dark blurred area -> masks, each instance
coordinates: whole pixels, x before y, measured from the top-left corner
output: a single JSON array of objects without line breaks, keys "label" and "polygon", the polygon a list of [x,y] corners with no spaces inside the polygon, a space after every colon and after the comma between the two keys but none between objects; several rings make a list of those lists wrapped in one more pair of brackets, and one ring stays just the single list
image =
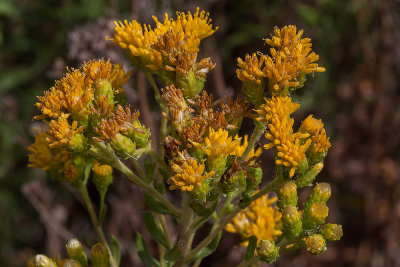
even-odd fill
[{"label": "dark blurred area", "polygon": [[[312,38],[314,52],[320,55],[320,64],[326,68],[326,73],[316,73],[296,95],[302,104],[295,118],[299,123],[310,113],[323,120],[332,144],[323,172],[316,180],[329,182],[334,190],[328,205],[331,211],[327,221],[343,224],[344,235],[341,241],[328,244],[328,250],[320,256],[312,256],[303,249],[283,255],[274,266],[400,266],[400,183],[399,179],[400,141],[400,0],[311,0],[307,1],[253,0],[234,1],[222,0],[191,1],[179,0],[131,0],[0,0],[0,266],[24,266],[28,259],[39,252],[50,256],[65,255],[65,244],[71,236],[92,241],[96,239],[88,218],[73,188],[48,180],[42,171],[27,168],[26,148],[32,142],[35,123],[31,118],[38,112],[34,106],[36,97],[52,86],[66,71],[66,66],[75,67],[90,59],[107,58],[131,68],[123,52],[103,37],[112,35],[115,19],[136,19],[150,24],[152,14],[162,18],[165,11],[171,15],[177,11],[195,11],[197,6],[210,12],[214,25],[219,26],[218,32],[203,42],[202,53],[211,57],[217,66],[209,75],[206,87],[218,98],[239,94],[241,83],[235,76],[236,58],[256,51],[267,52],[262,39],[272,33],[274,26],[293,24],[304,30],[306,36]],[[146,209],[141,191],[120,179],[116,179],[107,199],[109,208],[105,226],[106,233],[115,235],[121,243],[123,266],[142,266],[134,249],[135,232],[140,231],[148,241],[150,237],[141,222],[140,213]],[[145,124],[156,130],[158,112],[153,102],[149,107],[143,106],[139,99],[152,98],[142,75],[135,71],[126,89],[128,102],[142,110]],[[233,266],[242,260],[244,251],[238,246],[239,238],[226,232],[215,254],[204,260],[201,266]],[[273,158],[267,153],[260,162],[264,167],[265,180],[270,180],[273,174]],[[94,189],[92,198],[98,197]]]}]

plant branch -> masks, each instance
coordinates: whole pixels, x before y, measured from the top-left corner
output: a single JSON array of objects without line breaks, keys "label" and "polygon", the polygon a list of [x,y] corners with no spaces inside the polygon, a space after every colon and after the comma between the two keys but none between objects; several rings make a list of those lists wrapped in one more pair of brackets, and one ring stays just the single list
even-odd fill
[{"label": "plant branch", "polygon": [[118,159],[116,159],[113,164],[112,166],[117,169],[121,171],[125,176],[127,180],[141,187],[151,195],[158,201],[165,205],[166,207],[172,215],[179,218],[181,216],[181,212],[172,204],[160,193],[154,188],[152,184],[148,184],[143,181],[136,175],[124,164]]},{"label": "plant branch", "polygon": [[96,215],[91,201],[85,184],[83,184],[78,190],[82,197],[86,206],[90,218],[97,234],[101,241],[106,247],[109,252],[110,256],[110,262],[112,267],[118,267],[115,260],[112,255],[111,250],[105,237],[104,233]]},{"label": "plant branch", "polygon": [[252,134],[247,147],[246,148],[241,158],[245,161],[247,158],[250,152],[260,138],[262,134],[263,134],[266,127],[266,124],[264,123],[255,121],[255,127]]}]

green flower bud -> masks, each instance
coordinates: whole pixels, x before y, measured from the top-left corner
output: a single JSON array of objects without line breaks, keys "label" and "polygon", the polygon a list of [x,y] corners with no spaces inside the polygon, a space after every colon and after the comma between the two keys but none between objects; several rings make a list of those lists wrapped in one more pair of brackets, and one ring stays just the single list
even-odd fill
[{"label": "green flower bud", "polygon": [[69,258],[78,261],[83,267],[87,267],[88,265],[87,257],[82,245],[76,238],[69,240],[66,246],[67,254]]},{"label": "green flower bud", "polygon": [[269,241],[271,240],[263,239],[265,240],[260,240],[257,246],[257,253],[262,261],[269,263],[275,262],[276,260],[279,256],[279,247],[276,247],[274,243],[275,242]]},{"label": "green flower bud", "polygon": [[324,238],[328,241],[339,241],[343,234],[342,226],[337,224],[325,224],[323,227],[321,232]]},{"label": "green flower bud", "polygon": [[330,197],[331,193],[331,188],[329,184],[327,183],[318,183],[314,188],[312,192],[308,197],[305,204],[305,210],[308,210],[313,203],[317,203],[321,202],[326,203]]},{"label": "green flower bud", "polygon": [[82,265],[80,264],[81,263],[73,259],[67,259],[66,261],[65,259],[65,263],[64,261],[63,267],[82,267]]},{"label": "green flower bud", "polygon": [[109,143],[101,142],[95,142],[93,146],[92,146],[90,150],[91,154],[93,154],[96,159],[103,163],[105,163],[111,165],[117,158],[115,154],[113,149]]},{"label": "green flower bud", "polygon": [[217,158],[210,158],[206,161],[208,169],[211,171],[215,171],[215,173],[214,177],[218,177],[219,178],[224,173],[226,168],[226,164],[227,158],[225,157],[219,157]]},{"label": "green flower bud", "polygon": [[259,168],[249,168],[249,171],[248,176],[246,180],[247,186],[245,192],[247,194],[251,194],[257,187],[260,183],[263,175],[262,170],[262,169],[258,167]]},{"label": "green flower bud", "polygon": [[35,255],[34,263],[36,267],[57,267],[57,264],[51,259],[44,255],[39,254],[41,255]]},{"label": "green flower bud", "polygon": [[284,209],[282,214],[283,232],[288,240],[291,240],[296,238],[301,234],[302,230],[302,222],[300,214],[295,206],[286,206],[286,208]]},{"label": "green flower bud", "polygon": [[302,174],[298,176],[297,180],[296,178],[296,183],[299,188],[312,185],[312,183],[316,177],[321,171],[323,167],[323,163],[318,163]]},{"label": "green flower bud", "polygon": [[93,168],[92,167],[93,173],[93,183],[95,184],[96,188],[100,194],[104,194],[112,183],[113,181],[112,170],[113,170],[111,166],[107,165],[101,165],[97,162],[95,162]]},{"label": "green flower bud", "polygon": [[127,137],[123,135],[118,133],[116,136],[116,138],[111,141],[111,145],[117,154],[125,158],[127,158],[131,157],[134,153],[136,149],[136,145],[132,140]]},{"label": "green flower bud", "polygon": [[254,104],[255,108],[262,104],[264,97],[264,92],[265,84],[264,80],[259,80],[262,82],[258,83],[255,81],[247,81],[243,83],[243,90],[246,95],[250,101]]},{"label": "green flower bud", "polygon": [[111,82],[107,80],[103,80],[105,81],[102,81],[99,87],[95,89],[94,95],[96,99],[100,96],[98,95],[106,95],[108,98],[108,104],[113,104],[114,102],[114,93]]},{"label": "green flower bud", "polygon": [[106,247],[101,243],[98,243],[94,245],[91,250],[91,255],[93,267],[109,267],[110,265],[110,256],[108,251]]},{"label": "green flower bud", "polygon": [[200,186],[195,187],[192,191],[188,192],[188,193],[192,199],[201,200],[205,202],[208,194],[209,194],[210,190],[210,186],[208,181],[206,180],[200,184]]},{"label": "green flower bud", "polygon": [[133,126],[136,130],[133,130],[131,134],[131,137],[136,144],[140,147],[144,148],[145,147],[151,142],[150,137],[151,135],[150,130],[143,125],[141,124],[139,120],[135,120],[137,121],[134,121]]},{"label": "green flower bud", "polygon": [[182,88],[183,92],[185,98],[189,98],[192,99],[203,89],[205,80],[204,78],[200,78],[196,77],[193,71],[190,71],[187,75],[183,75],[179,73],[176,74],[176,83],[178,88]]},{"label": "green flower bud", "polygon": [[329,209],[325,203],[321,202],[317,203],[314,203],[308,208],[304,210],[304,225],[306,229],[311,229],[323,224],[328,215],[329,211]]},{"label": "green flower bud", "polygon": [[326,250],[326,242],[322,235],[318,234],[314,234],[305,238],[305,245],[307,249],[307,251],[315,255],[319,255],[320,254]]},{"label": "green flower bud", "polygon": [[242,171],[238,171],[232,174],[228,170],[222,178],[221,181],[222,192],[226,194],[232,192],[237,191],[242,183],[244,182],[245,184],[245,179],[244,172]]},{"label": "green flower bud", "polygon": [[73,145],[69,148],[74,152],[78,152],[78,153],[86,151],[87,145],[87,144],[86,140],[83,134],[77,134],[73,137],[72,142]]},{"label": "green flower bud", "polygon": [[292,181],[288,181],[283,183],[280,187],[277,192],[278,197],[278,201],[277,204],[280,209],[281,210],[285,209],[285,207],[289,205],[292,206],[296,207],[298,198],[297,193],[297,188],[296,184]]}]

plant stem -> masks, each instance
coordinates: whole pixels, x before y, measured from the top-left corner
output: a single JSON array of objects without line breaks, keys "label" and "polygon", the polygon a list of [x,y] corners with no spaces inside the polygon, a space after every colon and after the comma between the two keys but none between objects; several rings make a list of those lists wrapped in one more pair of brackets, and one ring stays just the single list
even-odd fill
[{"label": "plant stem", "polygon": [[158,214],[158,218],[165,236],[168,249],[170,249],[172,248],[172,244],[170,236],[167,225],[165,218],[166,217],[161,214]]},{"label": "plant stem", "polygon": [[87,190],[86,185],[82,185],[79,189],[79,193],[80,193],[83,199],[90,217],[93,227],[94,227],[97,234],[101,241],[106,247],[109,252],[110,256],[110,262],[112,267],[118,267],[112,255],[111,250],[106,239],[102,229],[102,225],[99,225],[98,219],[96,215],[91,201]]},{"label": "plant stem", "polygon": [[247,260],[242,261],[239,265],[236,266],[238,267],[245,267],[250,266],[254,264],[259,263],[259,260],[260,262],[259,256],[255,256]]},{"label": "plant stem", "polygon": [[148,181],[147,175],[146,174],[143,169],[140,165],[138,161],[139,160],[137,160],[133,158],[132,159],[132,163],[135,169],[139,175],[140,178],[144,181]]},{"label": "plant stem", "polygon": [[[228,223],[242,210],[239,206],[236,206],[229,215],[225,217],[225,219],[215,223],[213,227],[213,228],[208,236],[196,246],[193,250],[188,253],[185,259],[186,261],[189,260],[195,256],[200,250],[208,245],[219,232],[223,230]],[[261,190],[255,194],[250,198],[250,203],[255,200],[256,200],[261,197],[267,193],[272,191],[280,181],[280,179],[276,178],[268,184]]]},{"label": "plant stem", "polygon": [[121,171],[126,176],[127,180],[141,187],[158,201],[165,205],[166,207],[172,215],[178,218],[181,216],[181,212],[172,204],[165,198],[165,196],[160,193],[156,190],[152,184],[148,184],[143,181],[136,175],[124,164],[118,159],[116,159],[113,164],[112,166],[117,169]]},{"label": "plant stem", "polygon": [[167,172],[171,173],[172,171],[171,169],[157,153],[153,150],[152,149],[149,153],[153,158],[154,159],[155,159],[159,166],[160,167],[164,168]]},{"label": "plant stem", "polygon": [[256,143],[260,138],[262,134],[263,134],[266,127],[266,124],[264,123],[255,121],[255,127],[252,134],[247,147],[246,148],[241,158],[243,159],[241,160],[246,160],[251,150],[255,145]]},{"label": "plant stem", "polygon": [[[167,118],[163,116],[161,117],[160,134],[159,140],[158,153],[159,157],[163,160],[165,151],[164,150],[164,142],[167,135]],[[155,94],[155,98],[161,109],[166,115],[169,111],[162,98],[159,90],[151,74],[147,72],[145,72],[145,76],[146,76],[153,89]]]},{"label": "plant stem", "polygon": [[190,227],[193,217],[194,212],[189,203],[190,199],[188,195],[184,193],[182,200],[182,215],[178,223],[178,233],[177,244],[181,249],[182,253],[175,266],[185,266],[185,255],[190,249],[194,234],[195,231]]}]

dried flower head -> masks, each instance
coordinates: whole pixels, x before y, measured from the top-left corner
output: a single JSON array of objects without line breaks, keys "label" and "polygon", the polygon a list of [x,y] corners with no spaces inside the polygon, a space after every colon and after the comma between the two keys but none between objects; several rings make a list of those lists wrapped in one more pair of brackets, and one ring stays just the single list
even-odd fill
[{"label": "dried flower head", "polygon": [[[268,198],[268,194],[252,202],[247,208],[243,210],[226,226],[225,230],[232,233],[239,233],[243,239],[246,239],[253,235],[259,240],[268,239],[266,240],[275,241],[282,233],[282,223],[281,221],[282,215],[274,204],[276,203],[277,199],[276,197]],[[241,245],[247,245],[247,241],[241,243]]]}]

